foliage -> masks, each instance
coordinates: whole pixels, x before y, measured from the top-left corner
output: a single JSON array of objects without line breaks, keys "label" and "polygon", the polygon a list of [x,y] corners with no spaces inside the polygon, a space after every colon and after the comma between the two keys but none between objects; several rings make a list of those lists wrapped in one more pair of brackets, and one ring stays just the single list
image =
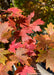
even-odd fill
[{"label": "foliage", "polygon": [[[0,42],[4,44],[8,44],[7,51],[5,46],[5,49],[1,48],[0,49],[0,60],[1,58],[0,63],[0,75],[8,75],[8,73],[7,73],[9,70],[12,71],[12,67],[15,63],[15,65],[17,69],[14,74],[16,75],[20,73],[20,75],[35,74],[37,74],[37,72],[34,68],[34,66],[32,66],[33,64],[36,65],[36,63],[40,62],[44,62],[46,65],[46,69],[50,68],[50,71],[51,69],[54,73],[54,37],[53,39],[54,35],[53,37],[54,33],[54,25],[51,23],[48,24],[46,28],[44,28],[47,33],[48,34],[43,34],[45,35],[41,34],[40,35],[36,32],[42,32],[42,29],[40,28],[41,24],[43,26],[45,22],[41,20],[41,18],[38,19],[33,22],[31,22],[31,20],[34,16],[34,11],[27,16],[27,17],[23,15],[22,14],[23,11],[22,10],[15,7],[11,7],[13,8],[10,8],[6,10],[3,11],[0,16],[1,17],[0,28]],[[35,36],[31,36],[31,34],[33,34],[34,32]],[[17,66],[17,64],[19,64],[20,62],[20,65]]]}]

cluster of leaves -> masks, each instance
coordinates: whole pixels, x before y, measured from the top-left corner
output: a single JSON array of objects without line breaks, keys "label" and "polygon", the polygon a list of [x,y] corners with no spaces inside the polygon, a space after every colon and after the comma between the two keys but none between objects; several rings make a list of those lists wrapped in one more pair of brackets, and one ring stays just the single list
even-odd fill
[{"label": "cluster of leaves", "polygon": [[[35,70],[34,71],[34,67],[31,66],[37,63],[35,62],[45,62],[46,64],[46,69],[49,68],[54,72],[54,53],[53,55],[54,51],[54,34],[53,36],[54,32],[54,27],[52,23],[49,24],[45,30],[46,30],[48,34],[42,35],[43,34],[37,35],[37,32],[41,32],[42,31],[39,25],[44,25],[44,21],[43,21],[40,19],[35,20],[32,24],[31,20],[34,16],[34,11],[27,16],[29,17],[27,17],[23,15],[22,14],[23,11],[17,8],[13,7],[11,8],[10,8],[6,10],[4,10],[4,12],[0,14],[1,19],[3,19],[1,23],[0,21],[0,42],[5,44],[8,43],[9,43],[9,45],[8,50],[4,49],[5,48],[0,48],[0,75],[8,75],[7,71],[8,72],[10,70],[12,70],[12,66],[15,64],[17,69],[14,74],[17,75],[17,74],[20,75],[18,74],[22,75],[33,74],[37,74]],[[36,32],[36,36],[31,37],[31,34],[34,33]],[[17,63],[19,63],[20,61],[20,65],[18,66],[17,67]],[[38,43],[35,41],[38,40]]]}]

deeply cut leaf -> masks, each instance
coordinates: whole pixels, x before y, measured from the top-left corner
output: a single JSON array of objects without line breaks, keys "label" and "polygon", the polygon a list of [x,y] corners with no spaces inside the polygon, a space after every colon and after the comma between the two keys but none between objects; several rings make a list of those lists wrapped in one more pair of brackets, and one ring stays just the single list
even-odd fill
[{"label": "deeply cut leaf", "polygon": [[50,71],[51,69],[54,73],[54,49],[51,49],[47,51],[42,50],[38,51],[41,53],[37,56],[39,56],[36,61],[39,62],[44,62],[42,61],[46,60],[46,69],[50,68]]},{"label": "deeply cut leaf", "polygon": [[26,54],[28,50],[24,48],[18,48],[16,51],[16,55],[19,61],[23,64],[31,65],[28,63],[28,59],[32,59],[26,55]]},{"label": "deeply cut leaf", "polygon": [[48,35],[43,35],[41,34],[36,36],[35,35],[34,39],[38,40],[37,47],[38,51],[39,49],[43,49],[43,50],[47,48],[48,47],[51,42],[52,44],[52,42],[49,37]]}]

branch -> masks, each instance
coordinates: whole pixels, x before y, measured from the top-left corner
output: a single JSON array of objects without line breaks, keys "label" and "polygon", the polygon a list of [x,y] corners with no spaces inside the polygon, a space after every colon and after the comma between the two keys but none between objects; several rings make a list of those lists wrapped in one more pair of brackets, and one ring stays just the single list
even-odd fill
[{"label": "branch", "polygon": [[41,74],[42,75],[52,75],[54,74],[50,73],[47,71],[42,67],[38,64],[36,64],[37,68]]}]

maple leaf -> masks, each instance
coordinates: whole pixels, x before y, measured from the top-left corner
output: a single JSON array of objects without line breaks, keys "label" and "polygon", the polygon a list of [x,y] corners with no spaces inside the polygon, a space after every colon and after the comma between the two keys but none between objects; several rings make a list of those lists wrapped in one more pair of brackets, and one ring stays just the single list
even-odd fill
[{"label": "maple leaf", "polygon": [[23,48],[18,48],[16,51],[16,56],[17,56],[19,61],[23,64],[31,65],[28,63],[28,59],[32,59],[26,55],[27,51],[27,49]]},{"label": "maple leaf", "polygon": [[[40,26],[37,25],[43,25],[45,23],[40,19],[39,19],[30,24],[31,19],[34,15],[34,12],[33,12],[29,15],[28,16],[28,17],[23,16],[25,17],[22,16],[21,18],[20,16],[18,20],[16,20],[16,23],[19,24],[18,26],[20,25],[21,28],[18,35],[20,35],[17,37],[21,36],[23,42],[26,41],[30,40],[28,39],[32,39],[28,34],[27,36],[27,32],[29,34],[33,33],[33,31],[38,32],[36,31],[41,31],[41,30]],[[20,27],[18,27],[18,28],[19,28]]]},{"label": "maple leaf", "polygon": [[[37,31],[41,31],[41,30],[40,26],[36,26],[39,25],[44,24],[44,22],[40,19],[37,20],[31,24],[27,25],[29,26],[22,29],[21,30],[19,36],[23,37],[22,38],[22,40],[23,42],[28,40],[33,38],[31,38],[31,37],[26,34],[28,33],[30,34],[33,33],[34,30],[36,33]],[[33,31],[32,31],[32,30],[33,30]]]},{"label": "maple leaf", "polygon": [[0,26],[0,42],[6,43],[10,42],[8,40],[12,35],[11,36],[11,31],[14,29],[8,26],[8,22],[3,22],[5,23],[1,23]]},{"label": "maple leaf", "polygon": [[[11,16],[8,18],[10,22],[9,25],[16,29],[16,25],[15,27],[16,23],[18,24],[17,28],[21,27],[20,31],[19,29],[19,33],[17,37],[18,39],[19,37],[20,36],[21,36],[23,43],[25,41],[29,41],[27,40],[32,39],[29,35],[26,34],[29,33],[30,34],[34,32],[32,31],[38,32],[36,31],[41,31],[41,30],[40,26],[37,25],[43,25],[45,23],[40,19],[39,19],[30,24],[31,19],[34,15],[34,12],[33,12],[29,15],[28,16],[28,17],[23,16],[17,17],[18,19],[17,18],[14,22],[14,20],[10,18]],[[15,14],[15,12],[13,12],[15,9],[16,8],[13,9],[12,7],[10,10],[12,9],[12,12]],[[16,10],[18,11],[17,8]],[[14,35],[15,36],[18,34]],[[17,30],[16,31],[17,33]]]},{"label": "maple leaf", "polygon": [[48,35],[43,35],[41,34],[36,36],[35,35],[34,39],[38,40],[37,47],[38,51],[39,49],[43,49],[43,50],[47,48],[48,47],[51,42],[52,44],[52,42],[49,37]]},{"label": "maple leaf", "polygon": [[11,53],[7,50],[2,49],[4,48],[0,48],[0,63],[3,63],[5,66],[5,62],[7,59],[7,57],[3,55],[9,54]]},{"label": "maple leaf", "polygon": [[28,75],[36,74],[36,72],[33,67],[29,66],[24,65],[26,66],[22,67],[17,68],[22,70],[17,71],[19,70],[17,70],[15,73],[15,75],[20,74],[21,75],[25,75],[30,74]]},{"label": "maple leaf", "polygon": [[44,62],[42,61],[46,60],[46,69],[49,68],[50,68],[50,71],[51,69],[54,73],[54,49],[49,49],[48,51],[40,50],[39,49],[40,54],[37,56],[39,56],[36,61],[37,62]]}]

